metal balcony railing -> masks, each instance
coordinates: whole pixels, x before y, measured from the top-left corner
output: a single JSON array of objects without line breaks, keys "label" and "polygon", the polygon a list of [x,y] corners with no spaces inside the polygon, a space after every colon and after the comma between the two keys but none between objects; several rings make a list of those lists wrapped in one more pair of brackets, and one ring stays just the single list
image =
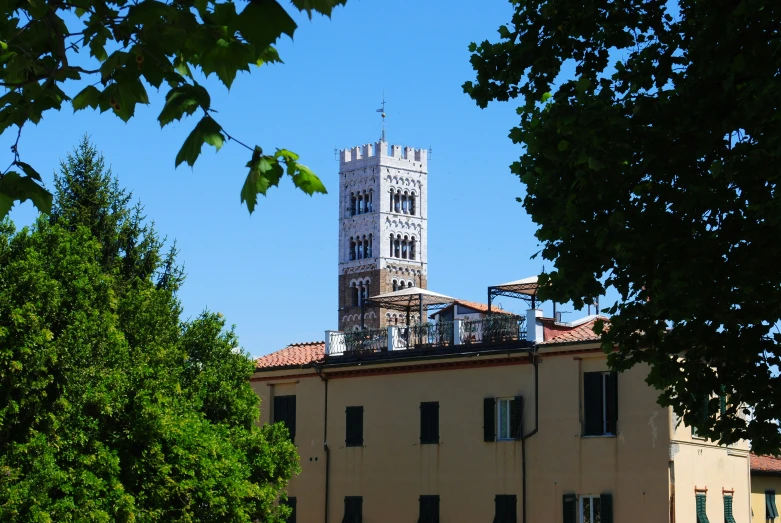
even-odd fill
[{"label": "metal balcony railing", "polygon": [[496,344],[526,339],[525,318],[511,315],[498,314],[475,320],[465,320],[461,319],[408,326],[391,326],[379,329],[367,329],[347,332],[335,331],[326,331],[326,355],[330,356],[339,355],[415,349],[424,349],[453,346]]}]

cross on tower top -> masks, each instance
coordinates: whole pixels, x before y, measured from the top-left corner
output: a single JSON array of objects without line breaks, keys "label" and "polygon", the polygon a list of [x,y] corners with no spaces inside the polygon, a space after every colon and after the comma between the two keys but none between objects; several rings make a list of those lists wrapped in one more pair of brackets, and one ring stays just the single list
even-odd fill
[{"label": "cross on tower top", "polygon": [[385,110],[385,104],[384,95],[383,93],[383,98],[381,104],[381,108],[377,109],[376,112],[381,113],[382,121],[382,132],[380,140],[383,142],[387,141],[386,140],[385,129],[385,119],[386,115]]}]

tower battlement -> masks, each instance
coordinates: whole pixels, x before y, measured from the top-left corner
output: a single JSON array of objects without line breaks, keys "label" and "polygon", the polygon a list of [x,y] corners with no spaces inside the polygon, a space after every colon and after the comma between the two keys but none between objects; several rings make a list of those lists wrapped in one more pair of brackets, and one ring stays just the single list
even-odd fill
[{"label": "tower battlement", "polygon": [[377,142],[340,150],[340,166],[353,167],[347,164],[353,164],[370,159],[376,159],[370,163],[376,163],[383,158],[393,158],[399,160],[405,160],[411,162],[420,162],[425,171],[427,164],[427,150],[410,147],[402,147],[398,145],[388,145],[388,142],[378,141]]}]

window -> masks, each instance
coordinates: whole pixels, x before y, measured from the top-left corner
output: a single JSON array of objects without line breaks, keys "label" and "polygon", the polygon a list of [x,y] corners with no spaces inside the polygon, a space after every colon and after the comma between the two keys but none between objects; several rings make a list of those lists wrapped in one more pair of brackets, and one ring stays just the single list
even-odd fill
[{"label": "window", "polygon": [[409,257],[410,259],[414,260],[416,255],[415,242],[415,238],[413,237],[410,242],[409,251],[410,252]]},{"label": "window", "polygon": [[422,495],[419,499],[419,516],[418,523],[439,523],[439,496],[435,495]]},{"label": "window", "polygon": [[733,496],[730,494],[724,494],[724,511],[725,523],[737,523],[733,515]]},{"label": "window", "polygon": [[410,197],[410,214],[414,215],[415,213],[415,196],[413,193]]},{"label": "window", "polygon": [[590,495],[582,495],[579,497],[574,494],[563,494],[563,523],[613,523],[612,494]]},{"label": "window", "polygon": [[515,495],[496,495],[495,500],[495,515],[493,523],[517,523],[517,503]]},{"label": "window", "polygon": [[520,396],[515,398],[505,398],[497,400],[497,414],[498,440],[511,440],[520,439],[523,413],[523,402]]},{"label": "window", "polygon": [[346,446],[363,446],[363,406],[351,406],[346,408]]},{"label": "window", "polygon": [[420,405],[420,426],[421,430],[420,435],[420,444],[439,444],[439,402],[422,402]]},{"label": "window", "polygon": [[[704,425],[707,423],[708,415],[709,399],[709,395],[703,395],[700,401],[700,405],[698,414],[698,418],[700,422]],[[694,438],[706,439],[706,436],[704,434],[700,434],[696,427],[692,426],[691,429],[691,433]]]},{"label": "window", "polygon": [[778,512],[775,499],[776,495],[775,490],[765,490],[766,510],[766,520],[773,520],[778,517]]},{"label": "window", "polygon": [[288,430],[292,442],[295,440],[296,428],[296,395],[288,395],[286,396],[275,396],[274,398],[273,409],[274,423],[282,422]]},{"label": "window", "polygon": [[696,507],[697,523],[709,523],[709,521],[706,512],[706,494],[698,492],[696,494]]},{"label": "window", "polygon": [[344,498],[345,510],[342,523],[362,523],[362,497],[358,496],[348,496]]},{"label": "window", "polygon": [[617,426],[617,376],[615,372],[586,372],[584,376],[584,414],[585,420],[583,433],[587,436],[594,435],[615,435]]},{"label": "window", "polygon": [[288,497],[287,500],[280,503],[291,508],[292,510],[291,514],[287,518],[285,523],[296,523],[296,497]]},{"label": "window", "polygon": [[577,496],[574,494],[563,494],[563,523],[577,523]]}]

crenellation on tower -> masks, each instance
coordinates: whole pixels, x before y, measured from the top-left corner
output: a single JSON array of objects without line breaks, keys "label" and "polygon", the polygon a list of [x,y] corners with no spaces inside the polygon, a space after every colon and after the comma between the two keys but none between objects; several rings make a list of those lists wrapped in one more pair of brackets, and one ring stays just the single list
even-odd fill
[{"label": "crenellation on tower", "polygon": [[[410,286],[427,287],[427,150],[391,145],[381,140],[373,144],[365,144],[340,151],[339,270],[339,330],[349,330],[360,326],[360,303],[368,297]],[[382,310],[365,309],[364,324],[368,327],[386,326],[388,317],[398,318]]]}]

